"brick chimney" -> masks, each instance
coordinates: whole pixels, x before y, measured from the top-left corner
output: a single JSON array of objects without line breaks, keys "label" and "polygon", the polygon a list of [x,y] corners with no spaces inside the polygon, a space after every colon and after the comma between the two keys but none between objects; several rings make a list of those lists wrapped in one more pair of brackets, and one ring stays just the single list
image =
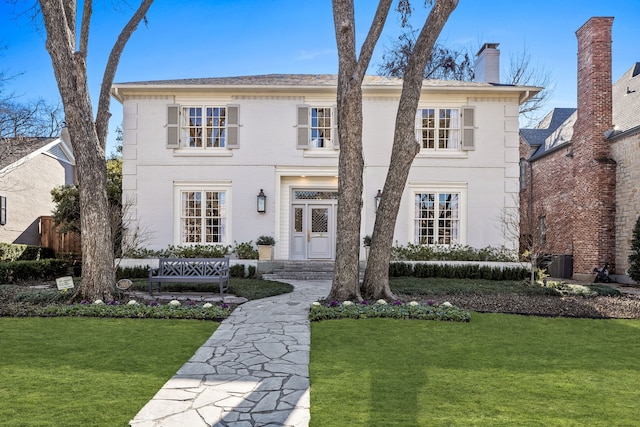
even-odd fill
[{"label": "brick chimney", "polygon": [[615,255],[615,174],[616,166],[610,155],[609,143],[603,133],[612,128],[612,41],[611,32],[613,17],[592,17],[576,33],[578,45],[577,118],[572,139],[575,185],[573,192],[574,277],[589,274],[589,278],[594,268],[608,262],[614,269]]},{"label": "brick chimney", "polygon": [[500,83],[500,50],[498,49],[499,43],[485,43],[480,49],[476,55],[476,60],[474,65],[475,75],[475,81],[479,82],[496,83]]}]

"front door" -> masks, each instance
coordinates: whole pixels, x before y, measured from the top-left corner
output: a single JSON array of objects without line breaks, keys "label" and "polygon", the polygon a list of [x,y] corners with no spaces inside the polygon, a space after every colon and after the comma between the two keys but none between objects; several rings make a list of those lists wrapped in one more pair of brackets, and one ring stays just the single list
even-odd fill
[{"label": "front door", "polygon": [[334,258],[335,248],[335,237],[336,229],[335,216],[337,205],[337,192],[317,191],[294,191],[294,201],[291,212],[291,247],[290,259],[295,260],[330,260]]},{"label": "front door", "polygon": [[307,209],[308,221],[307,223],[309,228],[308,232],[309,236],[308,243],[308,259],[332,259],[333,246],[333,233],[329,230],[332,230],[332,214],[331,216],[332,207],[328,205],[309,205]]}]

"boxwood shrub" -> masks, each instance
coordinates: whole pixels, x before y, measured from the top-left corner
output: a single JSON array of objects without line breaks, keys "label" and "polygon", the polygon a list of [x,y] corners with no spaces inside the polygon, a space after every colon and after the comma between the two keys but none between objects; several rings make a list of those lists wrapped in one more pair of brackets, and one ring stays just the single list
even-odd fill
[{"label": "boxwood shrub", "polygon": [[448,264],[418,263],[414,264],[403,262],[391,262],[389,268],[389,276],[394,277],[411,276],[423,278],[432,277],[439,277],[457,279],[479,279],[494,280],[498,281],[503,280],[523,280],[529,277],[530,272],[528,268],[524,267],[503,267],[483,266],[476,264]]},{"label": "boxwood shrub", "polygon": [[67,265],[63,260],[53,259],[46,259],[37,261],[22,261],[4,262],[0,263],[0,283],[6,284],[34,280],[53,280],[57,277],[64,276],[67,271]]}]

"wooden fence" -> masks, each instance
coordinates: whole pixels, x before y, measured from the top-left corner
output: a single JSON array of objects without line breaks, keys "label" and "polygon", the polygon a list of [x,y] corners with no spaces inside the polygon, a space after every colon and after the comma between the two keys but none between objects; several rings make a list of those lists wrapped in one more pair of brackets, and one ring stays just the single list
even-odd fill
[{"label": "wooden fence", "polygon": [[79,234],[74,232],[60,233],[59,231],[59,227],[56,227],[53,216],[40,216],[40,233],[41,237],[40,242],[41,246],[53,249],[57,253],[71,253],[79,255],[81,254],[81,239]]}]

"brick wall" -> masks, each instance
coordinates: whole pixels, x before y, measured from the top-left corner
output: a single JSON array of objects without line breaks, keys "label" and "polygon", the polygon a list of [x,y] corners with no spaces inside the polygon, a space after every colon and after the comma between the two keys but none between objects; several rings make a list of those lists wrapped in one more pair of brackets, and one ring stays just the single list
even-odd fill
[{"label": "brick wall", "polygon": [[[613,17],[597,17],[589,20],[576,33],[578,44],[578,110],[571,143],[548,153],[529,163],[527,174],[527,188],[520,193],[521,213],[521,235],[533,235],[535,249],[541,253],[573,255],[573,276],[591,275],[593,268],[607,262],[611,264],[613,271],[621,256],[616,259],[616,164],[610,151],[611,142],[606,140],[604,133],[612,128],[611,33]],[[632,184],[628,184],[618,197],[638,197]],[[546,221],[546,242],[542,243],[540,239],[540,227],[541,217]],[[521,158],[528,158],[527,147],[523,142],[520,148]],[[637,183],[639,177],[632,177],[624,182]],[[629,225],[621,225],[618,219],[618,230]]]},{"label": "brick wall", "polygon": [[[573,165],[573,160],[570,156],[572,146],[568,145],[549,153],[528,164],[527,172],[527,188],[520,193],[521,213],[521,234],[533,236],[533,248],[535,252],[543,254],[573,254],[573,228],[572,221],[573,199],[572,195],[574,186]],[[546,224],[545,240],[541,240],[541,232],[540,225],[542,217]]]},{"label": "brick wall", "polygon": [[608,261],[615,268],[615,163],[611,157],[608,141],[604,138],[604,132],[612,128],[611,33],[613,18],[607,17],[598,17],[589,19],[576,33],[578,41],[578,114],[572,141],[574,158],[573,165],[574,182],[572,215],[573,219],[574,265],[574,274],[588,274],[596,266]]}]

